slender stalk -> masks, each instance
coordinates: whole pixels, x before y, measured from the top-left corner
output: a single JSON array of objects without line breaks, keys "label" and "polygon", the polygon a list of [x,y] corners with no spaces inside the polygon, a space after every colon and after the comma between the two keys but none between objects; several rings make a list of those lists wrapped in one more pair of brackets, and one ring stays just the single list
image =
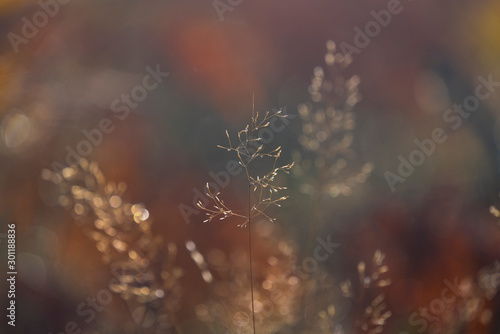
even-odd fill
[{"label": "slender stalk", "polygon": [[[255,319],[254,298],[253,275],[252,249],[251,228],[251,215],[252,211],[251,202],[251,182],[250,177],[248,177],[248,228],[249,246],[249,252],[250,272],[250,276],[251,298],[252,312],[253,326],[253,330],[254,334],[256,333]],[[253,94],[252,109],[252,125],[250,131],[250,139],[252,139],[253,134],[253,130],[254,124],[253,126],[254,112],[254,96]],[[248,176],[250,175],[250,166],[248,166]]]},{"label": "slender stalk", "polygon": [[251,210],[251,184],[249,181],[248,204],[249,215],[248,218],[248,226],[249,246],[249,250],[250,272],[250,276],[251,298],[252,310],[253,328],[254,334],[256,333],[255,319],[254,300],[253,276],[252,255],[252,248],[251,227],[251,216],[250,218]]}]

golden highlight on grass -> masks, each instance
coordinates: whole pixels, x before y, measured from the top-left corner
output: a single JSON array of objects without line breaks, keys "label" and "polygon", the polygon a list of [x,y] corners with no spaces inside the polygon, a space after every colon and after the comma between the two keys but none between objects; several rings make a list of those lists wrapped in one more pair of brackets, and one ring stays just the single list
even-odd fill
[{"label": "golden highlight on grass", "polygon": [[[297,246],[288,238],[284,236],[278,224],[269,224],[264,220],[253,222],[254,235],[258,238],[261,252],[266,253],[266,258],[254,263],[255,290],[254,295],[256,325],[260,334],[286,333],[291,331],[299,320],[298,310],[302,292],[307,285],[293,269],[297,265],[296,258]],[[247,311],[251,301],[251,294],[247,287],[251,284],[247,265],[249,260],[248,254],[241,250],[232,251],[228,252],[217,248],[207,250],[207,262],[214,273],[219,279],[213,282],[210,297],[195,307],[196,317],[215,333],[224,333],[222,328],[227,327],[228,333],[253,334],[252,317]],[[310,284],[319,288],[325,281],[310,279]]]},{"label": "golden highlight on grass", "polygon": [[346,80],[342,74],[343,70],[351,64],[352,58],[336,51],[336,44],[332,41],[326,42],[327,50],[325,57],[326,69],[319,67],[314,68],[312,80],[308,90],[311,98],[310,102],[298,105],[299,116],[302,120],[302,131],[299,140],[304,152],[295,152],[294,159],[297,163],[293,172],[305,180],[302,184],[301,191],[316,198],[326,195],[334,198],[341,195],[348,196],[352,193],[353,188],[364,182],[373,170],[373,164],[369,162],[364,164],[356,171],[348,164],[354,162],[355,154],[352,148],[356,124],[353,109],[361,99],[358,87],[361,79],[355,75]]},{"label": "golden highlight on grass", "polygon": [[177,246],[171,242],[164,242],[161,236],[153,234],[151,229],[152,223],[149,213],[143,204],[132,204],[125,201],[123,196],[126,190],[125,183],[108,182],[96,163],[81,159],[78,165],[65,168],[58,174],[47,169],[42,170],[42,178],[56,185],[58,189],[58,200],[60,205],[71,210],[81,228],[88,237],[96,243],[96,247],[102,255],[103,262],[109,265],[114,278],[110,284],[110,290],[120,295],[125,300],[135,322],[146,328],[154,327],[168,329],[175,329],[176,333],[183,333],[175,315],[180,307],[184,293],[180,283],[185,271],[176,264]]},{"label": "golden highlight on grass", "polygon": [[[370,263],[359,262],[357,267],[358,275],[358,280],[354,288],[351,280],[347,280],[341,283],[340,287],[344,296],[351,298],[361,305],[365,304],[364,310],[361,315],[355,315],[352,331],[356,328],[360,328],[364,332],[370,334],[381,333],[388,319],[391,317],[392,313],[388,308],[385,298],[385,294],[379,290],[392,284],[391,278],[386,278],[389,271],[389,267],[383,263],[386,255],[379,250],[376,250]],[[367,297],[375,296],[371,300],[367,306],[365,303]]]}]

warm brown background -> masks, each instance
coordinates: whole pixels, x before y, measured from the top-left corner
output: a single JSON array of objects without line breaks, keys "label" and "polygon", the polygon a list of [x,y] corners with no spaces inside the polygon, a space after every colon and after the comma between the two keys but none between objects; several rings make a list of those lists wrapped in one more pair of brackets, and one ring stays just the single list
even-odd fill
[{"label": "warm brown background", "polygon": [[[94,150],[91,158],[97,160],[109,179],[128,183],[128,201],[145,203],[156,223],[155,231],[181,246],[188,238],[196,241],[201,252],[215,246],[224,250],[245,249],[246,233],[230,221],[202,225],[203,215],[195,216],[192,223],[186,226],[178,210],[179,202],[190,203],[194,186],[201,189],[211,171],[221,170],[227,157],[215,147],[224,141],[224,129],[241,129],[249,120],[253,92],[258,111],[286,106],[289,113],[296,114],[296,105],[308,100],[307,87],[314,67],[323,63],[326,40],[353,42],[354,28],[372,20],[368,12],[385,8],[387,1],[347,1],[343,0],[275,1],[246,0],[220,21],[210,1],[71,1],[16,54],[5,36],[20,29],[23,16],[31,17],[40,7],[33,1],[3,1],[0,6],[0,115],[4,120],[15,108],[23,112],[32,123],[25,144],[14,151],[0,141],[0,222],[17,222],[18,263],[25,263],[17,281],[18,325],[13,333],[59,333],[69,319],[75,319],[76,305],[107,285],[110,270],[102,263],[94,244],[81,233],[68,212],[43,202],[40,195],[40,170],[64,159],[66,145],[74,146],[82,137],[81,130],[95,128],[101,118],[112,115],[109,105],[119,94],[129,91],[144,74],[144,67],[158,64],[171,75],[155,91]],[[439,295],[445,278],[475,276],[479,269],[500,257],[500,228],[488,211],[490,205],[498,202],[500,160],[497,123],[500,93],[480,105],[479,116],[461,127],[393,194],[382,176],[387,169],[395,171],[399,154],[406,156],[414,149],[413,139],[428,137],[432,129],[442,125],[442,113],[454,102],[459,102],[474,89],[477,75],[499,77],[499,1],[439,1],[417,0],[402,3],[405,9],[357,56],[348,72],[360,75],[363,100],[357,107],[356,149],[362,162],[374,161],[375,170],[367,183],[356,189],[351,197],[332,200],[322,209],[326,218],[320,230],[342,244],[338,258],[325,265],[337,278],[351,275],[358,261],[369,258],[377,247],[386,253],[394,284],[388,295],[395,316],[386,333],[395,333],[408,327],[408,315]],[[292,180],[290,199],[278,216],[280,228],[302,245],[311,215],[306,197],[298,192]],[[188,307],[202,301],[205,291],[196,269],[184,253],[189,279],[195,287],[189,289],[183,314],[186,321],[194,316]],[[109,333],[119,333],[121,317],[129,317],[119,297],[98,317],[109,326]],[[300,129],[298,118],[281,136],[286,160],[298,146],[296,136]],[[500,316],[498,302],[493,316],[496,329],[466,328],[460,333],[498,333]],[[236,204],[245,196],[243,183],[233,182],[228,189]],[[422,78],[432,76],[434,84],[447,89],[449,98]]]}]

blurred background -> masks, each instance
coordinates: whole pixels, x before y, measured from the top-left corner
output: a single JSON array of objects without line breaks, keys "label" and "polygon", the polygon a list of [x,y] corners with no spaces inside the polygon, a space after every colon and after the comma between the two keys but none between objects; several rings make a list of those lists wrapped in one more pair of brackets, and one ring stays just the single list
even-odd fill
[{"label": "blurred background", "polygon": [[[235,219],[203,223],[206,215],[194,206],[204,187],[234,157],[216,146],[226,144],[226,128],[232,135],[249,123],[253,107],[260,112],[284,109],[289,116],[282,129],[273,133],[268,147],[282,146],[281,164],[296,162],[291,174],[278,177],[289,198],[272,214],[277,222],[256,221],[253,249],[259,333],[500,333],[500,298],[495,294],[500,282],[500,230],[493,206],[500,206],[500,86],[491,85],[492,93],[455,129],[443,118],[449,108],[475,93],[482,79],[500,82],[500,1],[354,1],[334,0],[286,1],[234,0],[206,1],[43,1],[1,0],[0,5],[0,223],[5,234],[9,223],[15,223],[17,241],[16,328],[1,320],[2,333],[253,333],[249,308],[248,231]],[[157,290],[136,278],[136,287],[122,281],[123,288],[112,286],[114,256],[108,255],[91,232],[99,228],[99,210],[79,211],[74,198],[60,197],[71,188],[73,179],[53,176],[81,158],[97,162],[107,181],[127,184],[118,204],[95,186],[116,211],[123,203],[142,204],[132,220],[151,222],[151,228],[134,230],[141,249],[156,260],[142,263],[164,290]],[[414,141],[431,138],[435,128],[442,128],[448,139],[391,190],[386,172],[397,174],[401,161],[418,148]],[[223,189],[223,196],[232,207],[245,208],[247,188],[244,174],[238,174]],[[356,27],[364,31],[374,14],[393,7],[400,10],[360,47]],[[304,275],[299,274],[320,243],[317,236],[336,244],[334,252]],[[314,97],[315,88],[323,77],[343,89],[329,91],[333,99]],[[453,302],[443,302],[442,290],[457,280],[462,291]],[[338,111],[330,124],[320,104],[330,103]],[[346,151],[326,132],[348,134]],[[351,110],[343,110],[346,91],[356,98]],[[0,283],[3,309],[8,305],[6,279]],[[106,231],[118,255],[124,253],[114,241],[122,234]],[[341,73],[328,70],[328,55],[333,55]],[[376,275],[368,277],[360,263],[374,265]],[[158,269],[176,253],[175,268]],[[6,268],[7,248],[1,239],[2,268]],[[348,44],[357,49],[347,58],[341,47]],[[383,274],[391,284],[371,285]],[[384,295],[383,311],[378,312],[377,296]],[[79,167],[84,179],[93,169]],[[351,281],[353,293],[344,291],[346,281]],[[88,297],[99,300],[92,312]],[[331,173],[338,162],[343,173]],[[320,88],[332,88],[323,80]]]}]

